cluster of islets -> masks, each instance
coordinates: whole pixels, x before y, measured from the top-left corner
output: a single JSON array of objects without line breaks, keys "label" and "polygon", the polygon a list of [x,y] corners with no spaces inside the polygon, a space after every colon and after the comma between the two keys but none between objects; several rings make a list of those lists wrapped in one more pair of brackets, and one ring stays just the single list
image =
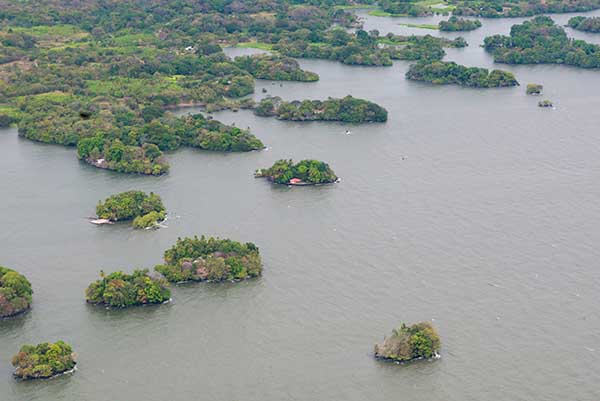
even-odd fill
[{"label": "cluster of islets", "polygon": [[[258,247],[252,243],[242,243],[232,240],[201,236],[190,238],[179,238],[173,246],[164,252],[163,263],[155,266],[153,270],[139,269],[129,273],[119,271],[108,273],[101,271],[99,279],[91,283],[85,291],[85,299],[88,303],[109,308],[125,308],[136,306],[163,304],[171,300],[171,285],[190,281],[205,282],[234,282],[261,276],[263,267]],[[43,343],[36,345],[24,345],[12,359],[15,377],[22,379],[40,379],[73,372],[76,365],[75,355],[70,346],[62,341],[54,343]],[[439,356],[440,342],[438,335],[430,323],[419,323],[412,326],[402,325],[380,344],[376,345],[374,355],[378,358],[402,362],[420,359],[431,359]],[[30,310],[32,299],[31,283],[22,275],[8,268],[0,267],[0,317],[9,318]],[[165,211],[159,196],[153,194],[147,195],[140,191],[130,191],[112,197],[98,205],[99,215],[111,216],[117,220],[121,217],[134,215],[143,216],[156,210]],[[290,162],[276,170],[285,172],[287,168],[304,170],[303,164],[294,165]],[[324,168],[327,180],[335,179],[335,174]],[[273,179],[288,180],[277,176]]]}]

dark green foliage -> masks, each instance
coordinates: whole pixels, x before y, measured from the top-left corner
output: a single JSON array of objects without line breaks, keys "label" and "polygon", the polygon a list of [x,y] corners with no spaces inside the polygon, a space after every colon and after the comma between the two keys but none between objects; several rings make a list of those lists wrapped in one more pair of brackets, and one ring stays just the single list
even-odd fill
[{"label": "dark green foliage", "polygon": [[8,127],[12,124],[13,124],[17,122],[17,119],[7,114],[0,113],[0,128],[4,128]]},{"label": "dark green foliage", "polygon": [[301,58],[312,58],[336,60],[346,64],[376,66],[391,66],[394,59],[405,60],[432,59],[441,59],[444,55],[443,47],[463,47],[467,45],[463,38],[452,40],[434,37],[430,35],[420,36],[401,36],[389,34],[385,37],[380,37],[377,31],[368,32],[359,29],[354,35],[340,29],[334,29],[325,33],[303,36],[299,38],[295,37],[284,38],[273,45],[274,49],[287,56]]},{"label": "dark green foliage", "polygon": [[[270,168],[257,170],[255,177],[265,177],[274,182],[280,184],[294,184],[298,185],[323,184],[336,182],[338,178],[328,164],[315,160],[303,160],[295,164],[290,160],[278,160]],[[300,180],[298,183],[296,180]]]},{"label": "dark green foliage", "polygon": [[122,308],[136,305],[164,303],[170,299],[171,293],[167,281],[161,277],[155,277],[148,274],[148,269],[136,270],[130,275],[120,271],[105,275],[101,272],[101,279],[90,284],[86,290],[86,301],[93,304],[98,304]]},{"label": "dark green foliage", "polygon": [[246,71],[256,78],[261,79],[283,81],[289,81],[312,82],[317,81],[320,77],[315,73],[301,69],[298,62],[292,58],[274,55],[254,55],[252,56],[244,56],[235,58],[235,64],[240,68]]},{"label": "dark green foliage", "polygon": [[509,1],[489,0],[457,0],[456,7],[453,12],[454,15],[473,16],[479,16],[488,18],[509,17],[527,17],[541,14],[556,13],[565,13],[589,11],[600,8],[600,0],[572,0],[568,1],[558,0],[513,0]]},{"label": "dark green foliage", "polygon": [[495,62],[514,64],[563,64],[586,68],[600,68],[600,46],[583,41],[568,38],[563,28],[555,24],[551,18],[539,16],[522,24],[513,25],[509,36],[496,35],[485,38],[484,43],[485,49],[493,55]]},{"label": "dark green foliage", "polygon": [[106,140],[101,134],[91,138],[84,138],[79,141],[77,146],[79,158],[96,167],[126,173],[134,173],[150,175],[161,175],[169,171],[169,166],[162,158],[162,153],[156,145],[147,143],[142,146],[131,146],[125,145],[118,139],[111,141]]},{"label": "dark green foliage", "polygon": [[531,95],[537,95],[541,94],[543,89],[543,85],[539,84],[527,84],[526,90],[526,94]]},{"label": "dark green foliage", "polygon": [[76,366],[75,356],[70,345],[66,344],[62,340],[55,343],[43,343],[36,345],[23,345],[18,353],[12,359],[12,364],[15,368],[14,376],[23,379],[39,379],[48,378],[71,370]]},{"label": "dark green foliage", "polygon": [[354,98],[349,95],[341,99],[334,99],[330,98],[324,101],[314,100],[295,101],[289,102],[282,101],[280,97],[274,97],[263,99],[255,108],[255,114],[262,116],[277,116],[278,119],[300,121],[337,121],[357,123],[368,122],[383,122],[387,121],[387,111],[382,107],[376,104],[366,100]]},{"label": "dark green foliage", "polygon": [[215,120],[205,118],[200,114],[184,117],[173,125],[174,131],[181,136],[181,141],[182,145],[196,147],[206,150],[219,151],[232,151],[234,152],[258,150],[264,148],[263,143],[253,135],[245,130],[223,124]]},{"label": "dark green foliage", "polygon": [[417,0],[382,0],[378,2],[380,6],[385,12],[396,15],[406,15],[415,17],[418,16],[424,16],[433,14],[431,8],[424,6],[420,4],[417,4]]},{"label": "dark green foliage", "polygon": [[16,315],[29,309],[32,301],[32,293],[33,293],[30,282],[22,275],[13,270],[0,266],[0,318],[4,318]]},{"label": "dark green foliage", "polygon": [[459,18],[455,16],[451,16],[447,21],[440,21],[438,25],[440,31],[469,31],[474,30],[481,27],[482,23],[478,20],[474,20]]},{"label": "dark green foliage", "polygon": [[377,46],[377,36],[373,34],[368,34],[364,31],[360,30],[355,35],[347,33],[345,30],[338,28],[322,33],[315,37],[308,37],[304,39],[284,38],[274,45],[273,48],[282,54],[290,57],[303,58],[311,58],[335,60],[339,61],[345,64],[356,65],[383,66],[389,66],[393,64],[388,53]]},{"label": "dark green foliage", "polygon": [[153,212],[159,214],[153,216],[164,218],[165,208],[160,197],[153,193],[147,194],[142,191],[136,191],[134,190],[112,195],[103,202],[99,202],[96,208],[96,212],[99,218],[115,221],[131,220],[148,214]]},{"label": "dark green foliage", "polygon": [[568,26],[574,29],[587,32],[598,33],[600,32],[600,17],[591,17],[577,16],[569,19],[567,26]]},{"label": "dark green foliage", "polygon": [[430,63],[419,63],[411,65],[406,75],[407,79],[429,82],[435,84],[455,84],[469,87],[486,88],[514,86],[519,85],[517,81],[512,73],[499,70],[492,70],[491,72],[484,68],[472,67],[467,67],[451,62],[434,61]]},{"label": "dark green foliage", "polygon": [[196,281],[212,281],[239,280],[259,276],[262,271],[262,264],[258,248],[252,243],[243,244],[228,239],[208,238],[179,238],[174,246],[167,250],[164,255],[165,264],[156,266],[155,270],[162,274],[171,282]]},{"label": "dark green foliage", "polygon": [[440,336],[429,322],[422,322],[409,326],[402,324],[400,328],[393,330],[392,336],[385,338],[384,343],[375,345],[375,357],[397,361],[407,361],[424,358],[428,359],[436,356],[441,348]]},{"label": "dark green foliage", "polygon": [[133,227],[139,229],[157,227],[158,223],[166,219],[166,214],[164,211],[162,212],[153,211],[141,216],[136,217],[133,221]]},{"label": "dark green foliage", "polygon": [[[174,150],[182,146],[192,146],[207,150],[222,151],[248,151],[264,148],[263,143],[247,131],[198,115],[177,117],[153,105],[147,105],[140,110],[127,103],[108,104],[101,99],[96,99],[91,106],[86,107],[86,118],[81,115],[81,103],[77,98],[69,96],[32,98],[24,103],[23,108],[27,115],[19,124],[20,135],[38,141],[68,145],[77,145],[79,158],[97,167],[123,172],[158,175],[168,172],[169,166],[163,157],[162,150]],[[145,121],[152,118],[150,122]]]}]

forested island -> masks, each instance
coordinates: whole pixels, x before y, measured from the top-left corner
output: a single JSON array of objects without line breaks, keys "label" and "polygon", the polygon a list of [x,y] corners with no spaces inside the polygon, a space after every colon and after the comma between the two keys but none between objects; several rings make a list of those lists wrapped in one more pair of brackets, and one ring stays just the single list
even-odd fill
[{"label": "forested island", "polygon": [[567,26],[580,31],[595,33],[600,33],[600,17],[590,17],[579,16],[571,18],[568,22]]},{"label": "forested island", "polygon": [[543,89],[543,85],[539,84],[527,84],[526,90],[526,94],[531,95],[539,95],[542,93]]},{"label": "forested island", "polygon": [[430,359],[438,356],[441,346],[441,342],[438,334],[434,327],[428,322],[422,322],[408,326],[403,323],[399,329],[394,329],[391,336],[385,338],[383,343],[375,345],[374,353],[376,358],[401,362],[406,362],[419,359]]},{"label": "forested island", "polygon": [[60,340],[55,343],[43,343],[36,345],[23,345],[20,350],[12,359],[12,365],[15,367],[14,376],[20,379],[28,380],[33,379],[46,379],[58,375],[72,371],[76,366],[75,355],[72,350],[71,346]]},{"label": "forested island", "polygon": [[289,57],[274,55],[254,55],[250,56],[241,56],[234,59],[235,64],[242,69],[249,72],[255,78],[268,80],[285,81],[314,82],[319,80],[319,76],[315,73],[301,69],[299,63],[295,60]]},{"label": "forested island", "polygon": [[469,31],[477,29],[481,27],[482,25],[481,21],[461,18],[455,16],[451,16],[447,21],[440,21],[438,25],[439,31]]},{"label": "forested island", "polygon": [[12,317],[29,310],[31,306],[33,292],[30,283],[26,277],[11,269],[0,266],[0,319]]},{"label": "forested island", "polygon": [[491,88],[517,86],[518,82],[512,73],[500,70],[492,70],[491,72],[484,68],[463,66],[452,62],[433,61],[429,63],[425,62],[421,62],[411,65],[406,74],[406,78],[412,80],[429,82],[435,84],[456,84],[462,86],[480,88]]},{"label": "forested island", "polygon": [[155,270],[160,273],[170,282],[201,281],[219,282],[224,281],[236,281],[260,276],[262,272],[262,263],[258,247],[252,243],[242,243],[228,239],[199,237],[189,238],[179,238],[176,244],[164,252],[164,264],[156,266]]},{"label": "forested island", "polygon": [[162,276],[155,274],[150,274],[147,269],[142,270],[136,270],[131,274],[124,273],[120,271],[107,274],[100,272],[101,279],[90,284],[86,290],[86,301],[91,304],[122,308],[139,305],[156,304],[164,303],[170,300],[171,294],[168,283]]},{"label": "forested island", "polygon": [[582,12],[594,10],[600,8],[600,0],[571,0],[567,1],[557,0],[513,0],[509,2],[494,0],[458,0],[454,3],[456,5],[453,11],[453,15],[472,16],[478,16],[488,18],[515,17],[528,17],[540,14],[559,13]]},{"label": "forested island", "polygon": [[549,100],[543,100],[538,102],[538,107],[545,108],[549,108],[553,107],[553,102]]},{"label": "forested island", "polygon": [[165,219],[166,215],[166,209],[159,195],[153,193],[147,194],[145,192],[137,190],[132,190],[112,195],[103,202],[99,202],[96,208],[96,212],[99,219],[103,219],[111,222],[133,220],[134,228],[145,228],[152,227]]},{"label": "forested island", "polygon": [[568,38],[563,28],[555,24],[551,17],[539,16],[522,24],[512,25],[510,36],[496,35],[485,38],[484,43],[485,49],[493,55],[495,62],[511,64],[563,64],[586,68],[600,68],[600,46],[576,39]]},{"label": "forested island", "polygon": [[[411,16],[413,17],[433,15],[434,11],[430,6],[432,3],[425,2],[417,0],[382,0],[377,3],[383,12],[382,14],[377,13],[373,15],[390,16]],[[439,2],[442,4],[445,2],[441,1]]]},{"label": "forested island", "polygon": [[274,116],[281,120],[304,121],[336,121],[357,123],[374,122],[383,122],[387,121],[387,110],[375,103],[349,96],[339,99],[330,98],[324,101],[316,100],[292,101],[290,102],[284,101],[279,97],[268,97],[262,100],[254,107],[254,113],[259,116]]},{"label": "forested island", "polygon": [[307,33],[303,36],[293,35],[287,38],[282,38],[270,47],[275,50],[289,57],[326,59],[339,61],[345,64],[354,65],[383,66],[392,66],[392,60],[402,60],[441,59],[445,53],[442,47],[465,47],[467,44],[462,37],[452,40],[427,35],[423,36],[404,36],[391,34],[381,37],[378,31],[370,31],[358,30],[353,34],[341,29],[332,29],[322,33]]},{"label": "forested island", "polygon": [[278,184],[303,186],[304,185],[312,185],[334,183],[339,180],[328,164],[317,160],[305,160],[295,163],[291,160],[286,160],[282,159],[277,161],[269,168],[256,170],[255,175],[256,178],[266,178],[270,181]]}]

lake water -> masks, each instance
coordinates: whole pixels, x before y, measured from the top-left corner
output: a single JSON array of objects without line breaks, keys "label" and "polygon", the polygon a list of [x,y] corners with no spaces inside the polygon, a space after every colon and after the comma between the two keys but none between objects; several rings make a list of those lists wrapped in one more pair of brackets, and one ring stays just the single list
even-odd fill
[{"label": "lake water", "polygon": [[[600,399],[600,248],[600,95],[600,72],[559,66],[496,66],[479,45],[486,34],[505,33],[521,19],[483,20],[484,28],[465,34],[469,48],[449,50],[447,58],[468,65],[501,68],[515,72],[522,87],[480,90],[451,86],[439,87],[404,80],[408,62],[397,62],[390,68],[352,67],[329,61],[301,60],[301,64],[322,77],[318,83],[257,83],[256,98],[264,96],[260,90],[289,99],[338,97],[350,94],[375,101],[388,109],[390,118],[386,124],[360,125],[286,122],[256,117],[249,111],[214,113],[217,119],[251,129],[269,149],[245,154],[220,154],[187,149],[168,154],[172,172],[162,177],[129,176],[96,169],[77,161],[74,149],[35,143],[17,137],[16,128],[0,131],[0,264],[22,271],[32,282],[35,292],[32,312],[0,324],[0,398],[4,401],[42,400],[87,401],[285,401],[346,400],[474,401],[557,400],[594,401]],[[100,272],[154,266],[177,237],[198,234],[215,235],[257,243],[264,258],[264,276],[237,284],[176,286],[171,304],[111,311],[84,304],[84,289]],[[137,232],[125,225],[97,227],[86,222],[100,199],[131,188],[160,193],[170,213],[167,229]],[[403,366],[375,361],[372,346],[402,322],[410,323],[432,319],[443,340],[442,359]],[[9,360],[22,344],[60,340],[71,343],[80,358],[76,374],[39,382],[15,382]],[[317,158],[328,162],[343,180],[337,185],[310,188],[284,188],[253,178],[252,172],[280,158]],[[416,19],[366,17],[365,28],[398,33],[440,33],[400,26],[404,21],[434,23],[439,17]],[[556,109],[538,109],[538,98],[525,96],[524,85],[532,82],[541,83]],[[600,35],[576,35],[600,43]],[[572,15],[553,16],[563,24]]]}]

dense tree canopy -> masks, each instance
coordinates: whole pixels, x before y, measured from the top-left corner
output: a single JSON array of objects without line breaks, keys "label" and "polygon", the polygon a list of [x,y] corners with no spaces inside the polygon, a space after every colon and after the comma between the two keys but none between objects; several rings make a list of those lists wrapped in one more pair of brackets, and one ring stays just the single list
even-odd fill
[{"label": "dense tree canopy", "polygon": [[484,38],[484,48],[494,56],[494,61],[511,64],[563,64],[586,68],[600,68],[600,46],[583,41],[568,38],[563,28],[555,24],[551,18],[539,16],[522,24],[513,25],[509,36],[496,35]]},{"label": "dense tree canopy", "polygon": [[246,56],[236,57],[234,61],[237,66],[244,70],[249,72],[254,77],[260,79],[283,81],[289,81],[312,82],[317,81],[320,77],[315,73],[301,69],[298,62],[292,58],[275,55],[254,55],[252,56]]},{"label": "dense tree canopy", "polygon": [[99,218],[106,219],[113,221],[133,220],[135,228],[145,228],[153,225],[165,218],[166,210],[160,197],[153,193],[147,194],[142,191],[133,190],[112,195],[103,202],[99,202],[96,208],[96,212]]},{"label": "dense tree canopy", "polygon": [[288,184],[303,185],[332,183],[337,181],[338,178],[328,164],[317,160],[305,160],[295,163],[291,160],[279,160],[269,168],[256,170],[255,175],[258,178],[263,177],[267,178],[271,181],[280,184]]},{"label": "dense tree canopy", "polygon": [[22,275],[11,269],[0,266],[0,318],[10,317],[23,312],[29,309],[32,301],[32,293],[33,293],[30,282]]},{"label": "dense tree canopy", "polygon": [[481,27],[482,23],[478,20],[474,20],[461,18],[455,16],[451,16],[447,21],[440,21],[438,25],[440,31],[469,31],[474,30]]},{"label": "dense tree canopy", "polygon": [[484,68],[474,67],[467,67],[451,62],[434,61],[430,63],[422,62],[411,65],[406,74],[407,78],[412,80],[429,82],[435,84],[456,84],[462,86],[482,88],[505,87],[518,85],[518,82],[512,73],[499,70],[492,70],[491,72]]},{"label": "dense tree canopy", "polygon": [[314,100],[295,101],[287,102],[278,97],[268,97],[262,100],[255,108],[255,114],[262,116],[275,116],[279,119],[285,120],[304,121],[338,121],[358,123],[369,122],[383,122],[387,121],[387,111],[382,107],[366,100],[354,98],[351,96],[347,96],[341,99],[334,99],[330,98],[324,101]]},{"label": "dense tree canopy", "polygon": [[492,0],[455,0],[456,7],[453,11],[453,15],[478,16],[489,18],[508,17],[527,17],[541,14],[577,12],[589,11],[600,8],[600,0],[571,0],[567,1],[561,0],[512,0],[508,1]]},{"label": "dense tree canopy", "polygon": [[170,299],[171,293],[167,282],[164,278],[149,274],[147,269],[142,270],[136,270],[131,274],[127,274],[120,271],[108,274],[101,273],[101,279],[90,284],[86,290],[86,301],[90,303],[122,308],[137,305],[164,303]]},{"label": "dense tree canopy", "polygon": [[229,239],[209,238],[203,236],[200,238],[196,237],[190,238],[179,238],[174,246],[164,252],[165,263],[154,268],[172,282],[195,281],[213,281],[240,280],[259,276],[262,271],[262,263],[258,248],[252,243],[243,244]]},{"label": "dense tree canopy", "polygon": [[567,26],[568,26],[574,29],[587,32],[598,33],[600,32],[600,17],[591,17],[577,16],[569,19]]},{"label": "dense tree canopy", "polygon": [[62,340],[55,343],[43,343],[36,345],[23,345],[18,353],[12,359],[12,363],[15,368],[14,376],[23,379],[41,379],[48,378],[71,370],[76,366],[75,356],[70,345],[66,344]]},{"label": "dense tree canopy", "polygon": [[441,347],[440,338],[434,327],[428,322],[422,322],[409,326],[402,324],[400,328],[393,330],[391,337],[386,337],[382,344],[375,345],[375,357],[397,361],[409,361],[414,359],[429,358],[435,357],[438,353]]}]

